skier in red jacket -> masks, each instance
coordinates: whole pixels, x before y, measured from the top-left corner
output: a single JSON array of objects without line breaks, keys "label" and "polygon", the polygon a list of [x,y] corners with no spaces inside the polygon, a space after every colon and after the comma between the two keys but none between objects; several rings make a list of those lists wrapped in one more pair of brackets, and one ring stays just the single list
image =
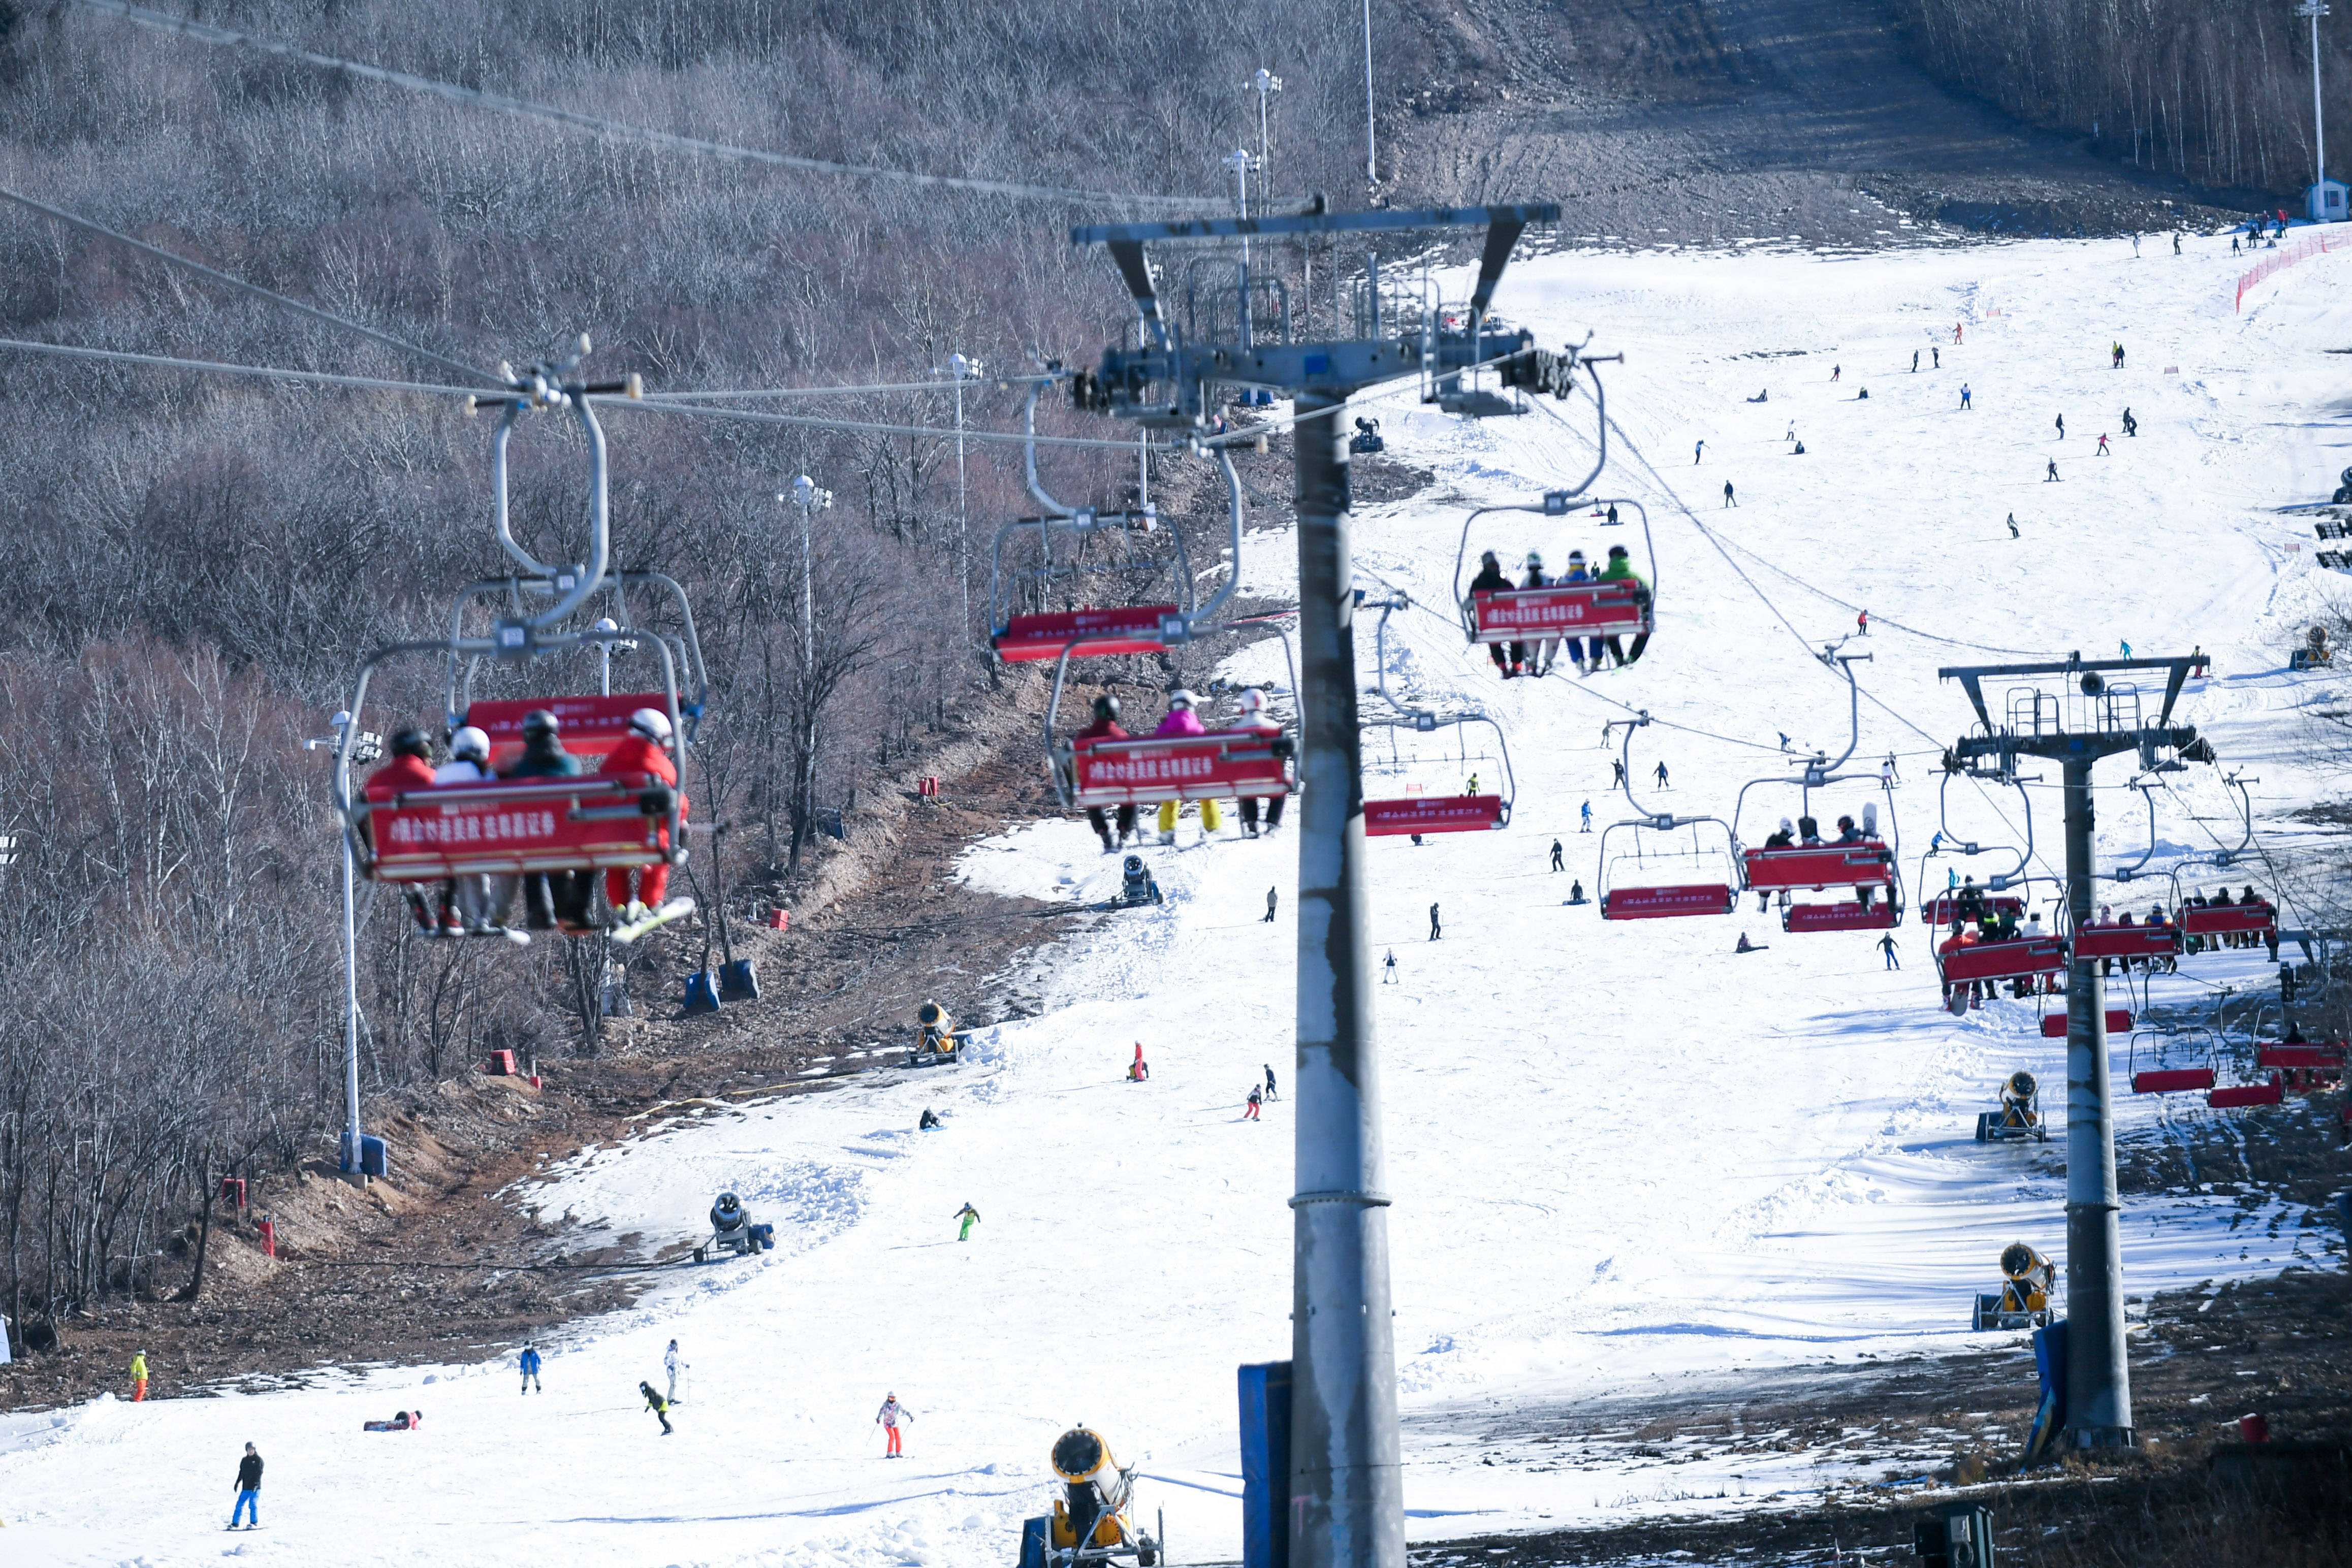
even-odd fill
[{"label": "skier in red jacket", "polygon": [[[675,790],[678,785],[678,770],[665,748],[672,732],[668,717],[656,708],[640,708],[631,716],[629,734],[612,748],[598,771],[602,774],[645,774]],[[606,894],[614,911],[625,921],[634,921],[662,907],[669,867],[666,862],[637,868],[639,886],[637,901],[630,901],[630,868],[613,867],[606,872]],[[669,848],[667,826],[658,830],[658,843],[664,851]]]}]

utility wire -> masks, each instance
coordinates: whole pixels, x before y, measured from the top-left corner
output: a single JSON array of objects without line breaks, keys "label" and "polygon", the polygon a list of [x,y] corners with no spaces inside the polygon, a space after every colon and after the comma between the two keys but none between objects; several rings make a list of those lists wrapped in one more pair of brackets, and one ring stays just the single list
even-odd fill
[{"label": "utility wire", "polygon": [[496,384],[498,379],[488,372],[421,346],[300,302],[193,260],[164,250],[2,186],[0,198],[50,218],[110,239],[146,256],[188,270],[226,286],[310,318],[327,325],[362,335],[383,345],[430,361],[445,368]]},{"label": "utility wire", "polygon": [[966,177],[929,174],[874,165],[851,164],[753,149],[633,125],[553,106],[536,103],[326,54],[113,0],[69,0],[87,9],[111,16],[149,30],[217,46],[247,48],[429,95],[456,103],[662,147],[814,173],[877,179],[988,194],[1081,204],[1124,204],[1223,213],[1229,207],[1222,198],[1109,193]]},{"label": "utility wire", "polygon": [[465,397],[479,396],[482,389],[386,380],[184,359],[12,339],[0,339],[0,349],[52,356],[125,363],[316,384]]},{"label": "utility wire", "polygon": [[982,376],[955,380],[849,386],[830,385],[724,391],[666,392],[657,395],[660,402],[703,401],[731,398],[743,400],[952,392],[960,386],[974,392],[993,388],[1005,389],[1061,379],[1057,371],[1011,376]]},{"label": "utility wire", "polygon": [[[1874,627],[1884,625],[1919,638],[1946,645],[2022,657],[2045,659],[2053,656],[2045,650],[2020,650],[1949,638],[1926,632],[1872,612],[1869,621]],[[1734,541],[1728,541],[1728,548],[1737,549],[1750,559],[1812,593],[1844,609],[1861,613],[1864,607],[1839,599],[1807,579],[1789,571]]]}]

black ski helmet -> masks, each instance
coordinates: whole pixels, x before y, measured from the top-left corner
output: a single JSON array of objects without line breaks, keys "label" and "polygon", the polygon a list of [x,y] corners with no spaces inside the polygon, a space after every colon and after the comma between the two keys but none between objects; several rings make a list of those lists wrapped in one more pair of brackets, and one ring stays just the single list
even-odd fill
[{"label": "black ski helmet", "polygon": [[391,749],[395,756],[409,756],[429,760],[432,749],[430,740],[421,729],[412,727],[400,730],[394,737]]},{"label": "black ski helmet", "polygon": [[1092,706],[1095,716],[1099,720],[1117,722],[1121,715],[1121,706],[1116,695],[1107,694],[1095,697]]},{"label": "black ski helmet", "polygon": [[557,734],[560,729],[560,721],[552,712],[545,709],[534,709],[527,713],[522,722],[522,732],[527,740]]},{"label": "black ski helmet", "polygon": [[1622,544],[1611,546],[1609,552],[1609,557],[1612,560],[1622,559],[1629,559],[1629,552]]}]

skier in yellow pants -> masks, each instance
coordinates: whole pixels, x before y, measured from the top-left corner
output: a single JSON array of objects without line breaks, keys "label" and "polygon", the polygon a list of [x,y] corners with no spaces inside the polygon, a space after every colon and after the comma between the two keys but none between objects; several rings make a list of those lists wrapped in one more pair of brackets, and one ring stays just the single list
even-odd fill
[{"label": "skier in yellow pants", "polygon": [[[1158,809],[1158,826],[1162,842],[1172,841],[1181,805],[1179,801],[1171,800],[1161,803]],[[1219,801],[1212,800],[1201,800],[1201,824],[1204,837],[1216,833],[1222,825],[1222,814]]]}]

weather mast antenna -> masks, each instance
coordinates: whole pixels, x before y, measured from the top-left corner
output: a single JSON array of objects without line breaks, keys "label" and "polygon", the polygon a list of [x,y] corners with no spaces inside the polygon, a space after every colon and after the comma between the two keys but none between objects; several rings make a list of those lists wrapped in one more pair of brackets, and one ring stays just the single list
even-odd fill
[{"label": "weather mast antenna", "polygon": [[[1979,723],[1947,753],[1948,771],[1994,758],[2003,777],[2014,777],[2017,758],[2029,755],[2056,761],[2063,770],[2068,925],[2077,933],[2093,925],[2095,897],[2093,768],[2101,758],[2137,752],[2145,770],[2174,758],[2211,762],[2215,756],[2190,726],[2173,724],[2174,706],[2197,657],[2083,661],[2078,653],[2062,663],[1942,668],[1938,677],[1960,682]],[[2137,1448],[2126,1362],[2113,1117],[2104,983],[2097,960],[2077,946],[2069,956],[2067,991],[2067,1248],[2069,1331],[2065,1443],[2077,1449]],[[2164,675],[2156,716],[2146,716],[2139,685],[2124,677],[2142,674]],[[1989,677],[2010,681],[1998,719],[1988,705],[1983,684]]]},{"label": "weather mast antenna", "polygon": [[[1139,349],[1112,348],[1073,385],[1078,405],[1196,441],[1212,434],[1212,390],[1223,385],[1294,399],[1300,595],[1299,878],[1292,1437],[1288,1465],[1290,1562],[1297,1568],[1402,1568],[1404,1540],[1378,1065],[1372,1026],[1364,811],[1356,662],[1349,447],[1340,417],[1353,393],[1384,382],[1495,371],[1504,386],[1548,388],[1561,357],[1537,350],[1530,334],[1491,330],[1487,319],[1496,287],[1525,228],[1559,220],[1558,205],[1537,204],[1421,211],[1328,212],[1319,197],[1305,214],[1213,220],[1084,225],[1071,231],[1075,246],[1104,246],[1130,293],[1143,330]],[[1182,329],[1165,312],[1147,247],[1181,243],[1238,249],[1245,239],[1484,229],[1486,236],[1466,316],[1390,334],[1360,319],[1356,338],[1298,341],[1286,317],[1259,332],[1248,295]],[[1480,399],[1460,412],[1488,413]]]}]

